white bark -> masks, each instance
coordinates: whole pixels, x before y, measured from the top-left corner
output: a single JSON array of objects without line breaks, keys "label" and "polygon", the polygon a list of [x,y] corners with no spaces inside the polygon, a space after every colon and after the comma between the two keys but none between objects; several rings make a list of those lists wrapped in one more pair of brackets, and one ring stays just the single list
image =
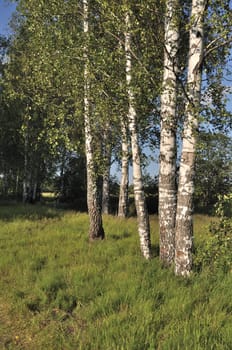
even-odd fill
[{"label": "white bark", "polygon": [[175,228],[176,206],[176,183],[175,179],[176,171],[176,125],[177,121],[176,114],[176,102],[177,80],[176,76],[177,66],[177,54],[179,46],[178,9],[178,0],[169,0],[166,5],[165,26],[165,39],[164,62],[164,67],[162,88],[161,101],[161,126],[160,149],[159,189],[159,220],[160,242],[160,259],[166,266],[173,262],[175,250]]},{"label": "white bark", "polygon": [[103,175],[102,196],[102,213],[105,214],[109,214],[110,196],[110,176],[111,158],[111,154],[110,135],[111,134],[109,125],[107,125],[104,134],[103,139],[104,145],[103,143],[104,155],[104,168]]},{"label": "white bark", "polygon": [[104,172],[103,177],[102,194],[102,213],[105,214],[109,214],[109,209],[110,191],[110,166],[107,166],[107,167]]},{"label": "white bark", "polygon": [[[85,133],[85,148],[86,156],[87,178],[87,201],[89,217],[90,221],[89,236],[90,240],[100,239],[104,239],[104,232],[102,224],[101,207],[98,184],[97,181],[97,175],[95,172],[95,167],[93,145],[93,138],[91,126],[90,115],[90,107],[89,94],[90,90],[89,77],[88,50],[86,41],[86,45],[84,49],[84,111]],[[85,36],[85,39],[88,40],[89,27],[88,20],[88,0],[83,0],[83,28]]]},{"label": "white bark", "polygon": [[140,240],[140,245],[143,256],[148,260],[151,256],[151,249],[150,234],[149,219],[146,206],[145,197],[143,189],[142,174],[141,169],[140,154],[138,134],[137,130],[135,104],[134,95],[131,87],[132,73],[131,43],[130,24],[130,20],[128,12],[125,19],[126,28],[125,37],[126,68],[126,76],[128,99],[129,105],[128,118],[128,122],[131,139],[132,154],[133,168],[133,181],[134,189],[135,203],[137,214],[138,224],[138,228]]},{"label": "white bark", "polygon": [[28,198],[29,183],[28,178],[28,124],[27,122],[26,129],[24,135],[24,165],[23,182],[23,193],[22,197],[23,203],[26,203]]},{"label": "white bark", "polygon": [[192,0],[192,10],[190,22],[191,27],[190,29],[188,67],[187,85],[188,93],[188,101],[186,107],[186,117],[184,125],[182,150],[179,174],[179,181],[177,207],[176,226],[175,259],[175,271],[176,275],[189,276],[192,266],[193,227],[192,219],[194,183],[193,184],[194,174],[195,157],[196,147],[196,134],[198,126],[198,119],[201,91],[201,68],[203,56],[203,37],[204,39],[203,25],[205,6],[205,0]]},{"label": "white bark", "polygon": [[121,217],[126,217],[128,212],[128,195],[129,175],[129,147],[127,133],[127,129],[125,125],[124,121],[121,122],[122,140],[122,162],[121,173],[120,190],[119,197],[118,212],[118,216]]}]

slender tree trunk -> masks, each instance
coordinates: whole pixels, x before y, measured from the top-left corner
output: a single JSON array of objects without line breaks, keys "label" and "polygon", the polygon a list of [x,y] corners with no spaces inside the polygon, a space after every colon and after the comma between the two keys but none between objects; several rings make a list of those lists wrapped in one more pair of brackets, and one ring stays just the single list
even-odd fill
[{"label": "slender tree trunk", "polygon": [[175,229],[176,207],[176,126],[177,122],[176,111],[176,103],[177,81],[176,75],[177,65],[177,54],[179,45],[178,10],[179,0],[169,0],[166,5],[165,28],[164,68],[161,101],[161,125],[160,148],[159,190],[159,220],[160,242],[160,258],[164,265],[169,265],[174,261],[175,247]]},{"label": "slender tree trunk", "polygon": [[103,177],[102,201],[102,213],[105,214],[109,214],[109,209],[110,191],[110,164],[107,164],[107,166],[104,172]]},{"label": "slender tree trunk", "polygon": [[7,168],[5,172],[4,171],[3,182],[3,193],[6,198],[8,196],[9,186],[9,171]]},{"label": "slender tree trunk", "polygon": [[90,90],[89,77],[88,49],[88,35],[89,31],[88,20],[88,0],[83,0],[83,26],[84,32],[86,39],[86,45],[84,49],[84,111],[85,133],[85,148],[86,156],[87,178],[87,201],[89,217],[90,221],[89,234],[89,240],[104,239],[104,230],[102,225],[101,204],[101,197],[99,192],[98,177],[95,171],[95,165],[93,145],[93,137],[90,118],[90,105],[89,94]]},{"label": "slender tree trunk", "polygon": [[150,232],[149,219],[147,211],[145,199],[145,195],[143,189],[140,155],[139,143],[136,120],[135,101],[133,92],[131,87],[132,73],[131,43],[130,26],[130,20],[128,12],[125,19],[126,28],[125,37],[126,68],[126,77],[128,97],[129,106],[128,117],[128,121],[129,129],[131,137],[132,157],[133,165],[133,181],[134,189],[135,203],[137,214],[138,224],[138,228],[140,240],[140,245],[143,256],[148,260],[151,256],[151,251]]},{"label": "slender tree trunk", "polygon": [[18,195],[19,190],[18,192],[19,186],[19,171],[18,169],[16,174],[15,181],[15,196],[17,199]]},{"label": "slender tree trunk", "polygon": [[25,131],[24,142],[24,165],[23,182],[23,194],[22,199],[23,203],[27,203],[26,202],[28,198],[29,185],[28,180],[28,124],[27,127]]},{"label": "slender tree trunk", "polygon": [[34,204],[37,200],[37,192],[38,184],[36,178],[33,183],[32,192],[32,201]]},{"label": "slender tree trunk", "polygon": [[110,177],[111,157],[111,147],[109,144],[109,137],[110,133],[109,128],[108,126],[106,132],[105,130],[104,139],[104,146],[103,144],[104,150],[104,168],[103,177],[102,196],[102,213],[105,214],[109,214],[110,196]]},{"label": "slender tree trunk", "polygon": [[32,203],[36,203],[37,199],[38,181],[38,176],[40,167],[39,162],[36,156],[35,158],[35,162],[33,170],[31,170],[30,187],[30,202]]},{"label": "slender tree trunk", "polygon": [[193,211],[194,173],[196,145],[196,135],[198,127],[198,120],[201,90],[201,72],[203,56],[203,39],[204,35],[203,28],[203,24],[206,1],[202,0],[192,0],[192,10],[190,22],[191,27],[190,29],[188,67],[187,85],[188,93],[188,101],[186,107],[186,117],[184,125],[182,150],[179,174],[179,181],[177,205],[176,228],[175,257],[175,271],[176,275],[189,276],[192,266],[193,227],[192,216]]},{"label": "slender tree trunk", "polygon": [[122,162],[121,175],[120,190],[119,197],[118,212],[118,216],[121,217],[125,218],[127,216],[128,212],[128,194],[129,174],[129,149],[127,133],[127,128],[124,122],[124,121],[121,122],[122,140]]},{"label": "slender tree trunk", "polygon": [[65,186],[64,179],[65,181],[64,177],[65,173],[66,157],[66,151],[64,150],[62,154],[60,169],[60,195],[58,199],[58,200],[64,197],[65,197]]}]

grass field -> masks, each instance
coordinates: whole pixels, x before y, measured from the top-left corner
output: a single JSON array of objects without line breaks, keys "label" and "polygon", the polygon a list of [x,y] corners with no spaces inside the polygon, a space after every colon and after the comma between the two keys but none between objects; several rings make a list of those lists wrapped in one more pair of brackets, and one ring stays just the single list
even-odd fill
[{"label": "grass field", "polygon": [[[158,227],[157,218],[151,218],[153,257],[152,261],[145,261],[140,254],[135,218],[124,220],[111,216],[104,217],[104,223],[106,238],[104,242],[89,243],[87,238],[88,226],[88,218],[86,214],[58,210],[41,206],[14,206],[0,206],[0,349],[51,350],[167,350],[204,350],[217,349],[232,350],[232,276],[231,271],[203,269],[199,272],[194,272],[188,280],[174,277],[172,270],[163,269],[160,264],[158,254]],[[196,246],[201,245],[208,239],[207,226],[211,218],[204,216],[195,216],[195,238]]]}]

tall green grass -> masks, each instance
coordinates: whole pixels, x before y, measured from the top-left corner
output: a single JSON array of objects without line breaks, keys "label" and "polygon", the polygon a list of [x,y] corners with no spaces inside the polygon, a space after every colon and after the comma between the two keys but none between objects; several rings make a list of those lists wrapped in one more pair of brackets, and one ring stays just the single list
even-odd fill
[{"label": "tall green grass", "polygon": [[[158,227],[157,218],[151,218],[153,257],[152,261],[145,261],[140,254],[136,222],[134,218],[124,220],[111,216],[104,216],[104,225],[107,237],[103,242],[89,243],[87,235],[88,229],[88,218],[86,214],[66,212],[44,207],[22,206],[0,207],[0,345],[0,349],[61,350],[75,349],[92,350],[132,350],[219,349],[226,350],[232,349],[232,272],[224,273],[220,269],[213,272],[206,269],[192,275],[188,280],[176,278],[171,270],[163,269],[159,262],[158,251]],[[207,228],[210,218],[196,215],[195,222],[195,240],[197,245],[207,239]]]}]

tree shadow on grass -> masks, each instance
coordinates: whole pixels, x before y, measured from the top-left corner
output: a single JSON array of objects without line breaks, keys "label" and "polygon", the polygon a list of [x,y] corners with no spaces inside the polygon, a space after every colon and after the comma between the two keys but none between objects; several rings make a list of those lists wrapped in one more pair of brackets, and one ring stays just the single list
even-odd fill
[{"label": "tree shadow on grass", "polygon": [[152,244],[151,249],[152,257],[158,257],[159,255],[159,244]]},{"label": "tree shadow on grass", "polygon": [[125,231],[120,234],[110,234],[110,238],[117,241],[118,240],[120,240],[131,237],[131,234]]},{"label": "tree shadow on grass", "polygon": [[33,221],[44,219],[47,218],[45,219],[61,218],[64,214],[64,210],[57,209],[50,206],[43,205],[39,204],[24,204],[18,203],[14,201],[0,201],[0,220],[5,221],[13,221],[16,219],[20,219],[20,218]]}]

